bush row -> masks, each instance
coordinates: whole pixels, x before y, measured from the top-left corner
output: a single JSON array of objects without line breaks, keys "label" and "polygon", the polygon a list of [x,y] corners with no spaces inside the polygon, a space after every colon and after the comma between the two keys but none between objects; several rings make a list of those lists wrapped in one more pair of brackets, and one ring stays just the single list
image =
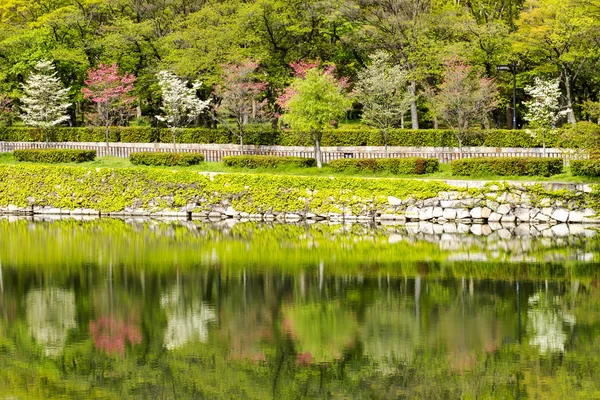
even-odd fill
[{"label": "bush row", "polygon": [[599,177],[600,177],[600,159],[591,159],[589,160],[575,160],[570,163],[571,172],[573,176]]},{"label": "bush row", "polygon": [[493,158],[495,157],[486,157],[482,158],[474,158],[455,160],[451,162],[452,175],[459,176],[474,176],[487,175],[510,176],[544,176],[546,177],[562,173],[563,163],[562,159],[553,158],[511,157]]},{"label": "bush row", "polygon": [[186,166],[197,165],[204,161],[204,155],[199,153],[171,153],[149,152],[135,152],[130,154],[129,158],[132,164],[136,165],[159,166]]},{"label": "bush row", "polygon": [[96,157],[96,151],[94,150],[57,149],[26,149],[24,150],[15,150],[13,154],[16,160],[22,162],[53,163],[79,163],[83,162],[94,161]]},{"label": "bush row", "polygon": [[430,158],[392,158],[370,159],[342,159],[334,160],[329,163],[329,167],[336,171],[354,171],[377,172],[388,172],[394,174],[420,174],[433,173],[439,171],[439,160]]},{"label": "bush row", "polygon": [[[463,146],[509,147],[541,147],[542,143],[524,130],[498,130],[493,129],[473,131],[464,142]],[[454,133],[452,130],[434,129],[424,130],[394,129],[389,132],[388,146],[420,146],[453,147],[459,146]],[[360,128],[362,129],[332,129],[324,132],[321,144],[325,146],[383,146],[384,142],[381,133],[376,130]],[[152,142],[173,143],[173,138],[171,130],[148,127],[112,127],[110,133],[109,141],[117,142],[152,143]],[[312,143],[307,136],[289,131],[280,131],[250,128],[244,140],[244,144],[259,145],[310,146]],[[224,128],[213,129],[207,128],[189,128],[180,130],[177,136],[177,143],[239,143],[239,138]],[[104,127],[65,128],[52,129],[49,134],[49,140],[53,142],[105,142]],[[45,134],[41,129],[18,127],[9,127],[0,131],[0,141],[35,142],[45,141]],[[558,134],[547,138],[546,147],[577,147],[577,143],[573,143],[579,131],[576,129],[566,128]]]},{"label": "bush row", "polygon": [[261,156],[249,155],[247,156],[227,156],[222,158],[223,165],[230,167],[254,169],[257,168],[307,168],[316,166],[316,160],[311,158],[293,157],[269,156]]}]

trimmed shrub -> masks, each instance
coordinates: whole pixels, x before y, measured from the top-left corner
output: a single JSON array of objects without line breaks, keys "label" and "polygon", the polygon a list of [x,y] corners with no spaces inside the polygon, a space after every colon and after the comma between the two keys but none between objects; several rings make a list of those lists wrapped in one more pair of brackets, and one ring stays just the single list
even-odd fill
[{"label": "trimmed shrub", "polygon": [[353,159],[340,159],[334,160],[329,163],[330,168],[337,172],[346,171],[352,171],[387,172],[395,174],[424,174],[437,172],[439,169],[439,160],[432,158],[418,158],[413,157],[409,158],[389,158]]},{"label": "trimmed shrub", "polygon": [[487,175],[510,176],[544,176],[546,177],[562,173],[563,163],[562,159],[554,158],[513,157],[484,157],[482,158],[472,158],[456,160],[451,162],[452,175],[459,176],[472,176]]},{"label": "trimmed shrub", "polygon": [[293,157],[267,156],[252,155],[243,156],[231,156],[223,157],[222,160],[225,166],[239,168],[255,169],[256,168],[287,168],[292,167],[307,168],[316,166],[316,160],[311,158]]},{"label": "trimmed shrub", "polygon": [[591,159],[589,160],[573,160],[570,164],[571,172],[573,176],[599,177],[600,177],[600,160],[596,159]]},{"label": "trimmed shrub", "polygon": [[20,162],[54,163],[79,163],[91,161],[94,161],[96,157],[96,150],[57,149],[26,149],[24,150],[16,150],[12,153],[15,159]]},{"label": "trimmed shrub", "polygon": [[172,153],[150,152],[132,152],[129,158],[133,165],[161,166],[186,166],[197,165],[204,161],[204,155],[199,153]]}]

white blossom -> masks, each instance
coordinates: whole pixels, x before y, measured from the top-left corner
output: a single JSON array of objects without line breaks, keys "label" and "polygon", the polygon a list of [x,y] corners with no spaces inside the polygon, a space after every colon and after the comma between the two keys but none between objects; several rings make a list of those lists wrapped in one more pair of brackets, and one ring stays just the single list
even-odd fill
[{"label": "white blossom", "polygon": [[38,62],[35,66],[35,72],[30,75],[25,83],[21,85],[25,93],[21,100],[23,104],[21,107],[22,112],[21,117],[25,124],[31,126],[43,129],[46,133],[46,139],[48,142],[48,130],[53,127],[68,120],[67,109],[72,105],[68,101],[68,96],[69,88],[64,88],[58,77],[53,64],[48,60]]},{"label": "white blossom", "polygon": [[561,94],[558,79],[550,80],[545,80],[535,77],[534,80],[534,85],[525,87],[525,91],[532,99],[524,103],[528,110],[523,119],[529,122],[533,130],[527,130],[533,137],[541,140],[545,149],[546,134],[556,129],[556,123],[564,116],[568,114],[571,110],[561,110],[559,101]]},{"label": "white blossom", "polygon": [[159,85],[161,88],[163,105],[160,107],[164,115],[156,115],[157,119],[164,122],[172,130],[174,143],[176,143],[176,138],[177,130],[190,124],[209,106],[210,100],[203,101],[197,97],[196,92],[203,84],[198,81],[193,82],[190,88],[188,82],[180,78],[169,71],[160,71],[157,76]]}]

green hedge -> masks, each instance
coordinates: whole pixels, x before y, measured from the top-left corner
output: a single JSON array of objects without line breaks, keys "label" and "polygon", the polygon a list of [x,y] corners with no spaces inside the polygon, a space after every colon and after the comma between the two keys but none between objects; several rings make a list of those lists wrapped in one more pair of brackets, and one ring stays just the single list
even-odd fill
[{"label": "green hedge", "polygon": [[[389,146],[398,146],[457,147],[458,143],[453,130],[435,129],[424,130],[394,129],[389,131]],[[541,143],[535,139],[524,130],[491,130],[474,130],[464,142],[463,146],[510,147],[541,147]],[[326,146],[382,146],[384,143],[380,131],[361,127],[351,129],[331,129],[324,132],[321,145]],[[309,136],[287,131],[279,131],[253,127],[248,127],[243,144],[259,145],[312,146]],[[111,127],[110,142],[151,142],[172,143],[173,139],[171,131],[163,128],[141,127]],[[216,129],[206,128],[188,128],[180,130],[177,141],[181,143],[239,143],[239,138],[226,128],[220,127]],[[72,128],[62,127],[51,130],[49,134],[50,141],[57,142],[71,141],[76,142],[105,142],[105,132],[103,127],[92,127]],[[20,127],[7,127],[0,132],[0,141],[39,142],[45,141],[44,132],[40,129]],[[567,140],[564,136],[570,131],[566,128],[557,135],[547,138],[547,147],[568,147],[572,140]]]},{"label": "green hedge", "polygon": [[575,176],[600,177],[600,160],[596,159],[592,159],[590,160],[575,160],[571,161],[570,166],[572,175]]},{"label": "green hedge", "polygon": [[314,167],[316,163],[315,159],[310,158],[294,157],[264,156],[246,155],[248,156],[231,156],[223,157],[222,160],[225,166],[231,167],[252,169],[257,168],[283,168],[296,167],[303,168]]},{"label": "green hedge", "polygon": [[57,149],[26,149],[24,150],[16,150],[12,153],[15,159],[20,162],[56,163],[79,163],[83,162],[94,161],[96,157],[96,151],[94,150]]},{"label": "green hedge", "polygon": [[[454,131],[441,129],[414,130],[404,129],[393,129],[388,132],[388,146],[438,147],[457,147],[458,143]],[[464,141],[463,146],[508,147],[541,147],[542,143],[538,141],[524,130],[505,130],[491,129],[473,131]],[[367,129],[337,129],[324,131],[321,142],[322,146],[383,146],[384,142],[380,131]],[[283,131],[281,135],[280,144],[290,146],[308,146],[312,145],[309,137],[290,131]],[[558,137],[548,137],[546,147],[558,146]]]},{"label": "green hedge", "polygon": [[149,152],[135,152],[130,154],[129,160],[135,165],[160,166],[186,166],[197,165],[204,161],[204,155],[199,153],[171,153]]},{"label": "green hedge", "polygon": [[555,158],[509,157],[485,157],[483,158],[472,158],[456,160],[451,162],[452,175],[461,176],[495,175],[502,176],[544,176],[546,177],[562,173],[563,163],[562,159]]},{"label": "green hedge", "polygon": [[335,171],[358,171],[381,172],[389,172],[395,174],[424,174],[437,172],[439,169],[439,160],[431,158],[413,158],[407,158],[353,159],[342,159],[334,160],[329,163],[329,167]]}]

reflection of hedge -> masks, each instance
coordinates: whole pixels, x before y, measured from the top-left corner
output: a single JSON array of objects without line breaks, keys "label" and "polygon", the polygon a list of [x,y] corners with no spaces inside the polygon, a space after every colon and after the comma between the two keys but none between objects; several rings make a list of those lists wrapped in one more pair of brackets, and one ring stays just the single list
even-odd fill
[{"label": "reflection of hedge", "polygon": [[224,165],[230,167],[255,169],[253,168],[281,168],[296,167],[303,168],[314,167],[316,164],[316,160],[312,158],[272,156],[266,156],[246,155],[244,156],[229,156],[223,157],[222,161]]},{"label": "reflection of hedge", "polygon": [[563,163],[562,159],[554,158],[537,158],[505,157],[500,158],[488,157],[476,158],[462,159],[453,161],[451,165],[452,171],[452,175],[461,176],[493,175],[504,176],[544,176],[546,177],[562,173]]},{"label": "reflection of hedge", "polygon": [[57,149],[25,149],[23,150],[15,150],[13,154],[16,160],[22,162],[53,163],[79,163],[83,162],[94,161],[96,156],[96,151],[94,150]]},{"label": "reflection of hedge", "polygon": [[[421,146],[454,147],[458,145],[454,132],[450,130],[434,129],[422,130],[394,129],[389,132],[388,146]],[[492,129],[473,131],[464,142],[463,146],[510,147],[540,147],[541,143],[537,141],[524,130],[498,130]],[[325,146],[383,146],[384,142],[379,131],[362,127],[358,129],[332,129],[324,132],[321,144]],[[312,146],[312,143],[307,135],[302,135],[289,131],[278,131],[249,127],[246,133],[244,144],[259,145]],[[152,142],[173,143],[173,138],[171,130],[148,127],[111,127],[109,141],[114,142],[126,142],[147,143]],[[179,130],[177,137],[177,143],[239,143],[239,138],[226,128],[187,128]],[[105,129],[100,127],[65,128],[52,129],[48,135],[51,142],[105,142]],[[22,142],[45,141],[44,131],[33,128],[11,127],[3,129],[0,133],[0,140]],[[558,146],[559,135],[547,138],[547,147]]]},{"label": "reflection of hedge", "polygon": [[380,172],[388,172],[394,174],[424,174],[437,172],[439,169],[439,160],[430,158],[382,158],[380,159],[342,159],[334,160],[329,163],[329,167],[336,171],[357,171]]},{"label": "reflection of hedge", "polygon": [[193,153],[169,153],[147,152],[135,152],[130,154],[130,161],[135,165],[160,166],[187,166],[200,164],[204,159],[203,154]]},{"label": "reflection of hedge", "polygon": [[600,160],[596,159],[591,160],[577,160],[571,161],[570,166],[572,175],[577,176],[600,177]]}]

